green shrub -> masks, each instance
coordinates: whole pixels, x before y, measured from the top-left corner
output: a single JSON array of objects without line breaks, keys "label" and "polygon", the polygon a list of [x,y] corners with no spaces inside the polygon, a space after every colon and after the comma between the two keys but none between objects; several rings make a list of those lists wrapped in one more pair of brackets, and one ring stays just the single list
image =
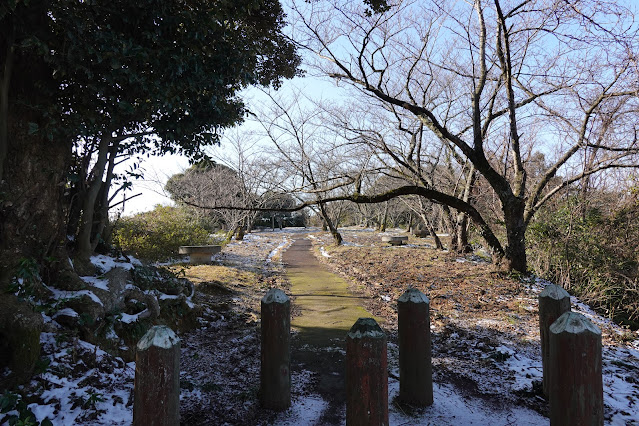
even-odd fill
[{"label": "green shrub", "polygon": [[601,311],[617,323],[627,325],[634,329],[639,328],[639,223],[639,205],[635,203],[628,203],[624,206],[613,208],[614,202],[602,202],[585,208],[574,196],[559,204],[556,209],[547,209],[538,215],[535,222],[530,225],[527,235],[529,264],[537,274],[564,287],[587,303]]},{"label": "green shrub", "polygon": [[124,251],[143,259],[152,260],[165,260],[178,255],[178,248],[182,245],[194,245],[209,244],[211,240],[210,234],[201,221],[184,208],[158,205],[153,211],[138,214],[134,216],[122,218],[116,223],[113,240],[115,245],[120,247]]}]

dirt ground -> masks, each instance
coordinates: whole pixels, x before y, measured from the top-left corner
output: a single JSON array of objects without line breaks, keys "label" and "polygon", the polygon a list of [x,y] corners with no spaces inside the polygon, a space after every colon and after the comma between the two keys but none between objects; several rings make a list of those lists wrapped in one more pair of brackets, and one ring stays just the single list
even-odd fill
[{"label": "dirt ground", "polygon": [[[516,379],[501,364],[510,356],[501,349],[505,343],[518,347],[518,354],[539,358],[539,339],[537,301],[538,287],[534,282],[496,272],[490,263],[476,256],[464,258],[434,249],[429,240],[410,237],[408,245],[392,247],[382,243],[377,232],[353,229],[342,231],[346,245],[334,247],[329,234],[312,231],[313,251],[321,263],[347,281],[350,291],[360,300],[367,311],[380,319],[389,341],[389,369],[392,378],[397,366],[392,364],[397,354],[397,298],[410,286],[418,288],[430,298],[434,382],[452,384],[467,398],[478,398],[497,408],[508,405],[525,406],[543,415],[547,415],[547,404],[536,382],[504,395],[505,384],[512,384]],[[290,294],[291,288],[281,261],[282,252],[302,233],[290,234],[259,232],[247,235],[247,241],[230,244],[211,266],[184,267],[183,274],[196,283],[199,302],[206,306],[200,329],[183,336],[181,369],[182,403],[182,424],[196,425],[215,424],[272,424],[278,415],[259,408],[259,301],[270,287],[280,287]],[[294,334],[292,342],[292,392],[297,398],[309,394],[324,395],[333,406],[322,419],[321,424],[339,424],[342,418],[338,413],[344,398],[342,389],[344,349],[339,346],[309,347]],[[603,326],[604,343],[613,345],[636,337],[607,329]],[[293,316],[301,313],[292,298]],[[639,372],[626,372],[634,377],[639,384]],[[401,410],[410,412],[413,407],[399,406]]]}]

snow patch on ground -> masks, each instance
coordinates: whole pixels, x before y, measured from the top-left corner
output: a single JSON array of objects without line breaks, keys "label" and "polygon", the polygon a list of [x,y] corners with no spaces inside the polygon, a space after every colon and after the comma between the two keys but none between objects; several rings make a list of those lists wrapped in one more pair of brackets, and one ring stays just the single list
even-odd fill
[{"label": "snow patch on ground", "polygon": [[60,290],[53,287],[45,286],[46,288],[52,292],[53,298],[57,300],[62,299],[68,299],[80,297],[85,295],[91,298],[91,300],[100,305],[103,305],[102,301],[93,292],[89,290],[67,291]]},{"label": "snow patch on ground", "polygon": [[[39,423],[47,418],[55,425],[68,425],[82,423],[96,425],[130,425],[132,420],[132,397],[134,370],[134,363],[125,364],[121,358],[112,357],[93,345],[82,340],[58,341],[53,333],[41,333],[41,342],[50,363],[47,371],[36,378],[34,382],[47,383],[39,397],[40,401],[28,405]],[[87,365],[84,358],[93,358],[92,365]]]},{"label": "snow patch on ground", "polygon": [[342,244],[343,246],[350,247],[364,247],[362,246],[364,245],[353,242],[347,241],[343,241]]},{"label": "snow patch on ground", "polygon": [[282,414],[280,416],[273,424],[280,426],[318,425],[322,413],[327,409],[329,404],[318,395],[309,395],[299,398],[294,398],[291,403],[291,407]]},{"label": "snow patch on ground", "polygon": [[56,312],[53,317],[54,319],[60,316],[74,317],[78,317],[79,315],[76,311],[71,308],[63,308]]},{"label": "snow patch on ground", "polygon": [[[515,424],[519,426],[548,425],[548,419],[536,412],[523,407],[508,408],[504,410],[484,403],[484,401],[475,399],[469,399],[460,394],[452,385],[435,383],[433,387],[434,402],[432,406],[418,411],[412,416],[407,415],[394,405],[390,405],[389,420],[390,425],[433,425],[444,426],[477,425],[505,426]],[[389,380],[389,402],[399,395],[399,382],[395,380]]]},{"label": "snow patch on ground", "polygon": [[128,259],[130,260],[125,259],[115,258],[109,256],[103,255],[94,255],[96,256],[91,256],[90,260],[92,264],[100,269],[104,273],[106,273],[112,269],[116,267],[120,267],[127,270],[133,269],[136,265],[137,267],[143,264],[137,259],[133,257],[129,256]]},{"label": "snow patch on ground", "polygon": [[281,243],[274,249],[269,253],[266,259],[266,262],[271,262],[273,258],[283,251],[284,248],[288,246],[291,242],[288,238],[285,237]]},{"label": "snow patch on ground", "polygon": [[131,314],[123,313],[119,314],[120,321],[123,323],[130,324],[136,322],[140,319],[141,314],[146,313],[144,314],[149,313],[147,309],[135,314]]},{"label": "snow patch on ground", "polygon": [[80,277],[83,281],[92,286],[107,291],[109,291],[108,283],[107,279],[91,276],[82,276],[84,277]]}]

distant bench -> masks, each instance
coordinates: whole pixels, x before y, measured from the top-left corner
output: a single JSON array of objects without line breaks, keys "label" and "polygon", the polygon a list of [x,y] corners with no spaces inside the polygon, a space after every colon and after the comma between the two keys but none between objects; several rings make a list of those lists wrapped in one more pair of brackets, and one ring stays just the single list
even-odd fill
[{"label": "distant bench", "polygon": [[221,245],[202,245],[200,246],[179,246],[179,254],[184,254],[189,255],[189,262],[193,264],[196,263],[210,263],[212,255],[216,254],[221,252]]},{"label": "distant bench", "polygon": [[407,236],[382,236],[382,242],[388,243],[393,246],[398,245],[402,245],[405,241],[409,241]]}]

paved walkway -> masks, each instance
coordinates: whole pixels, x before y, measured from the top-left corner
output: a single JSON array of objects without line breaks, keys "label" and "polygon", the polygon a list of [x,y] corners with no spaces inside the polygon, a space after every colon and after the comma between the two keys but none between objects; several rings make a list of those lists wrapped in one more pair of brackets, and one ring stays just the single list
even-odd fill
[{"label": "paved walkway", "polygon": [[292,245],[283,255],[287,276],[291,284],[291,293],[294,298],[293,303],[299,309],[298,316],[293,318],[291,324],[293,328],[298,330],[300,339],[310,344],[328,345],[336,339],[343,340],[348,331],[358,318],[372,316],[362,307],[360,298],[348,291],[348,283],[341,277],[327,270],[317,259],[311,251],[311,242],[308,238],[295,241]]},{"label": "paved walkway", "polygon": [[345,409],[345,367],[344,362],[345,340],[348,331],[359,317],[372,317],[361,304],[362,300],[348,291],[348,283],[341,277],[327,270],[311,252],[311,241],[307,239],[297,239],[283,254],[283,260],[291,287],[293,317],[291,323],[292,328],[298,331],[292,342],[292,357],[293,369],[304,369],[313,373],[316,381],[315,391],[328,401],[329,405],[320,419],[320,424],[327,425],[343,424]]}]

